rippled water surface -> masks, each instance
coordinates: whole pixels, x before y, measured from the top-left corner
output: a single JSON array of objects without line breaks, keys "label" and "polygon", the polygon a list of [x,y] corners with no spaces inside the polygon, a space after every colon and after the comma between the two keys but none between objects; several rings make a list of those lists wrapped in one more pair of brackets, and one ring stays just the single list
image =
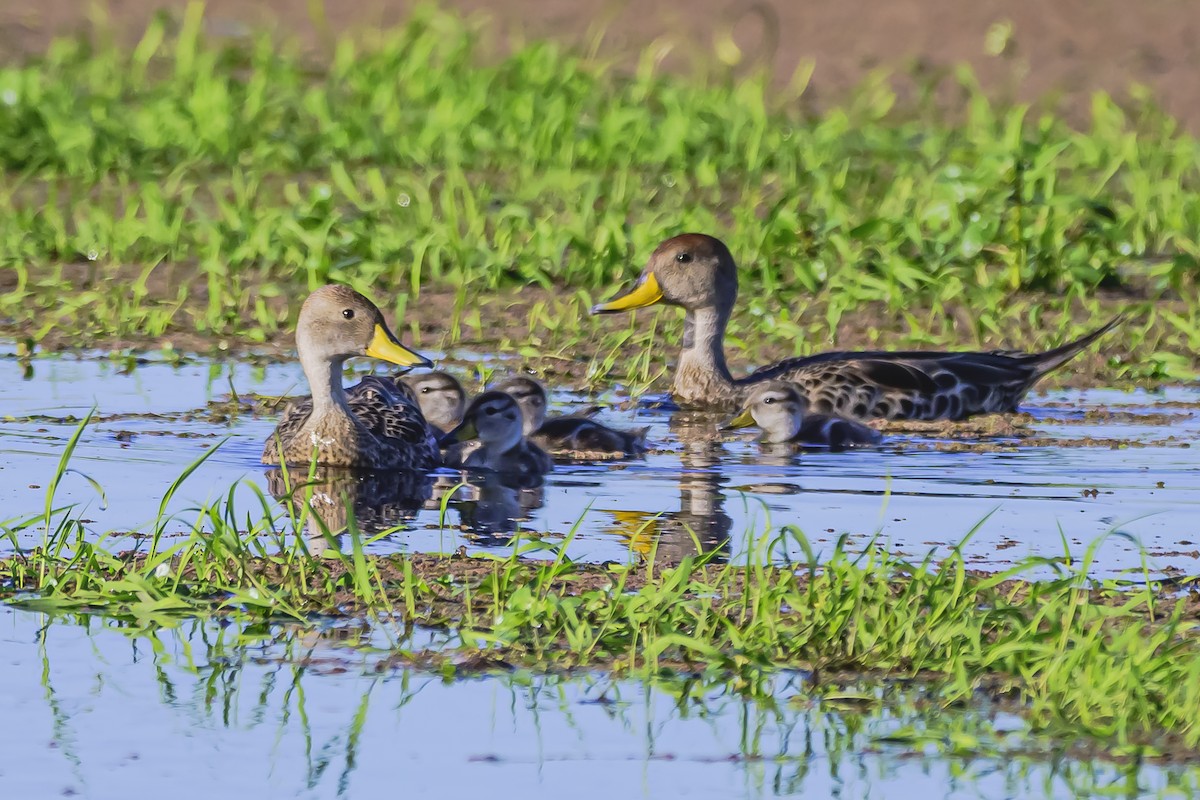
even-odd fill
[{"label": "rippled water surface", "polygon": [[[422,510],[402,512],[387,504],[394,486],[358,487],[360,508],[378,512],[378,524],[404,527],[373,546],[378,551],[506,548],[509,517],[523,517],[522,530],[552,538],[576,530],[568,553],[582,560],[621,560],[655,545],[667,555],[694,551],[696,543],[725,555],[740,552],[748,537],[781,525],[795,525],[819,551],[828,551],[843,534],[857,547],[877,536],[894,550],[919,557],[936,547],[956,544],[979,524],[965,551],[979,567],[998,569],[1027,554],[1062,556],[1064,544],[1077,556],[1098,539],[1097,568],[1106,571],[1137,567],[1145,551],[1152,567],[1195,571],[1200,549],[1200,450],[1192,446],[1200,440],[1200,390],[1179,388],[1156,394],[1087,390],[1031,395],[1024,408],[1034,417],[1032,446],[1004,433],[987,440],[1003,446],[996,452],[957,452],[937,433],[895,433],[881,449],[844,453],[764,454],[750,436],[717,438],[721,417],[694,418],[646,407],[618,410],[618,395],[602,418],[612,426],[648,426],[657,451],[644,459],[607,463],[560,464],[540,490],[517,492],[492,487],[458,490],[443,521],[438,496],[457,479],[442,475]],[[81,475],[66,476],[55,502],[84,504],[94,534],[142,528],[155,517],[162,494],[184,467],[214,447],[220,447],[182,487],[168,509],[182,514],[179,529],[189,527],[188,509],[223,497],[232,483],[243,481],[234,505],[245,512],[261,508],[251,485],[279,495],[282,483],[257,463],[275,417],[242,413],[227,421],[204,414],[206,404],[250,393],[272,395],[305,393],[303,377],[293,364],[192,363],[183,366],[67,357],[34,360],[29,378],[16,361],[0,362],[8,378],[0,383],[0,500],[9,519],[42,511],[46,485],[75,422],[94,405],[105,421],[87,427],[71,466],[104,486],[106,505]],[[563,409],[584,399],[564,392],[554,398]],[[1067,446],[1089,437],[1104,441],[1101,446]],[[32,543],[40,533],[30,528],[23,544]],[[1114,530],[1129,537],[1103,537]]]},{"label": "rippled water surface", "polygon": [[[11,798],[245,797],[266,798],[380,797],[395,793],[421,797],[646,798],[886,797],[898,800],[938,798],[1092,797],[1101,793],[1124,797],[1185,797],[1198,787],[1194,770],[979,753],[950,757],[932,743],[984,727],[1020,735],[1018,718],[986,711],[938,712],[933,726],[904,695],[882,693],[877,702],[851,704],[821,698],[803,674],[779,675],[756,700],[686,681],[655,687],[586,675],[568,679],[514,674],[453,681],[384,663],[368,646],[375,634],[331,626],[317,631],[281,626],[247,628],[208,621],[140,634],[100,619],[57,619],[0,606],[0,796]],[[928,731],[930,744],[895,739],[911,730]],[[419,632],[413,646],[429,646],[436,636]]]},{"label": "rippled water surface", "polygon": [[[870,689],[846,702],[830,698],[802,674],[777,674],[746,695],[687,679],[652,685],[584,674],[567,678],[516,673],[449,679],[403,666],[405,650],[437,649],[447,634],[343,622],[307,628],[210,620],[136,630],[104,617],[55,618],[0,605],[0,798],[133,796],[302,798],[372,797],[399,792],[420,797],[779,797],[1192,797],[1198,782],[1192,769],[1077,761],[1023,745],[1021,719],[994,708],[923,710],[917,690]],[[802,556],[801,533],[820,556],[844,538],[855,549],[877,537],[893,550],[917,557],[955,544],[977,528],[963,549],[979,568],[1000,569],[1024,555],[1082,554],[1096,543],[1094,572],[1111,573],[1147,562],[1152,570],[1196,573],[1200,528],[1200,390],[1174,389],[1163,393],[1057,392],[1029,397],[1023,429],[1000,428],[965,449],[948,432],[894,432],[880,449],[843,453],[766,454],[748,437],[717,436],[720,417],[689,417],[608,395],[604,420],[614,426],[647,426],[656,451],[642,460],[559,465],[541,489],[520,491],[481,485],[457,489],[442,516],[440,497],[458,478],[437,474],[417,492],[382,478],[350,487],[359,520],[392,532],[370,545],[376,551],[506,550],[515,517],[524,535],[561,542],[574,559],[623,561],[652,550],[674,557],[702,548],[731,559],[765,532],[791,525],[797,533],[775,555]],[[197,507],[232,496],[241,518],[261,516],[264,503],[286,528],[280,476],[259,465],[260,450],[276,419],[230,408],[230,396],[304,394],[299,368],[289,364],[128,362],[99,357],[49,357],[26,364],[0,359],[0,519],[12,523],[44,512],[47,486],[79,418],[96,408],[55,497],[55,506],[77,504],[90,535],[117,549],[154,521],[167,488],[195,459],[211,454],[169,502],[167,534],[191,529]],[[42,534],[36,525],[0,542],[0,553],[34,545]],[[567,409],[586,398],[555,392],[556,405]]]}]

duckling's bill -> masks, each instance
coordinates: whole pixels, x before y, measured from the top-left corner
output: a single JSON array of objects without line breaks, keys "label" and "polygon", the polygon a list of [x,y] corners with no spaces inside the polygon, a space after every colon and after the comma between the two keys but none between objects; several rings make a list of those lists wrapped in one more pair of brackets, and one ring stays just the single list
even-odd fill
[{"label": "duckling's bill", "polygon": [[663,293],[656,277],[652,271],[644,274],[642,278],[632,291],[611,301],[594,306],[591,310],[592,314],[612,313],[640,308],[656,304],[663,300]]},{"label": "duckling's bill", "polygon": [[749,408],[747,408],[725,425],[721,430],[729,430],[750,427],[756,425],[756,421],[753,417]]},{"label": "duckling's bill", "polygon": [[419,366],[430,367],[434,365],[432,360],[409,349],[399,342],[391,332],[382,324],[375,324],[373,339],[364,352],[368,356],[401,366]]}]

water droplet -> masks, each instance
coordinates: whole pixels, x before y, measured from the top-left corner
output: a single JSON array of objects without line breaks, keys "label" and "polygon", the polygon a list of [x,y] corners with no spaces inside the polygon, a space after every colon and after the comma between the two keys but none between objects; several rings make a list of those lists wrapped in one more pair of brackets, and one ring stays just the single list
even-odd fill
[{"label": "water droplet", "polygon": [[397,199],[397,203],[399,206],[407,208],[411,204],[411,199],[409,195],[405,193],[401,193]]},{"label": "water droplet", "polygon": [[16,105],[18,98],[17,92],[10,88],[0,92],[0,99],[5,105],[10,106]]},{"label": "water droplet", "polygon": [[96,249],[90,249],[87,253],[87,257],[89,261],[97,261],[99,253]]}]

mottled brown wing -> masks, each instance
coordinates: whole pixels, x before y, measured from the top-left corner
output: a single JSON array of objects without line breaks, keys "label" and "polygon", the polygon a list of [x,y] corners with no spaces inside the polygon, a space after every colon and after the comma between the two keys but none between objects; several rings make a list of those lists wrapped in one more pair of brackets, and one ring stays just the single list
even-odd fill
[{"label": "mottled brown wing", "polygon": [[1101,327],[1073,341],[1039,354],[1000,349],[987,352],[834,352],[792,360],[758,370],[739,382],[743,385],[774,378],[794,380],[804,388],[815,411],[865,419],[875,418],[928,420],[959,419],[981,413],[1014,411],[1023,396],[1041,376],[1060,367],[1126,319],[1120,314]]},{"label": "mottled brown wing", "polygon": [[861,419],[960,419],[974,414],[1014,410],[1016,404],[1039,375],[1032,357],[990,353],[871,352],[867,353],[830,353],[808,359],[790,361],[752,375],[749,380],[768,374],[794,381],[804,389],[813,411]]},{"label": "mottled brown wing", "polygon": [[357,385],[347,390],[349,405],[357,417],[374,435],[397,447],[438,452],[434,435],[410,392],[398,390],[394,381],[373,376],[367,376]]}]

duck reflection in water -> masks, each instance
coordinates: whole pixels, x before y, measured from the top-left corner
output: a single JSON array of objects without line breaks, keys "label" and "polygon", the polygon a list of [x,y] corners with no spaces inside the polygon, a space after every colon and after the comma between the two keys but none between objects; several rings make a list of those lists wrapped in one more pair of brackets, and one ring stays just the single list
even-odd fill
[{"label": "duck reflection in water", "polygon": [[540,476],[518,480],[512,476],[479,470],[472,470],[452,479],[440,479],[434,491],[435,498],[430,507],[439,508],[446,492],[458,486],[447,505],[458,510],[461,528],[472,537],[477,544],[484,546],[506,546],[520,529],[521,523],[530,519],[534,511],[541,508],[544,503],[543,483]]},{"label": "duck reflection in water", "polygon": [[376,534],[410,523],[432,494],[434,479],[423,473],[407,471],[362,471],[334,468],[319,468],[310,474],[301,470],[272,469],[265,472],[269,492],[296,517],[305,519],[305,539],[311,552],[318,554],[337,544],[337,537],[349,527],[351,512],[358,529],[364,534]]},{"label": "duck reflection in water", "polygon": [[675,564],[688,557],[705,556],[715,563],[725,562],[729,558],[732,518],[724,511],[726,475],[721,468],[722,446],[713,436],[716,417],[711,414],[678,412],[670,420],[669,427],[680,442],[682,469],[679,476],[679,510],[662,512],[614,511],[614,532],[626,541],[631,550],[647,558],[653,552],[656,564]]}]

